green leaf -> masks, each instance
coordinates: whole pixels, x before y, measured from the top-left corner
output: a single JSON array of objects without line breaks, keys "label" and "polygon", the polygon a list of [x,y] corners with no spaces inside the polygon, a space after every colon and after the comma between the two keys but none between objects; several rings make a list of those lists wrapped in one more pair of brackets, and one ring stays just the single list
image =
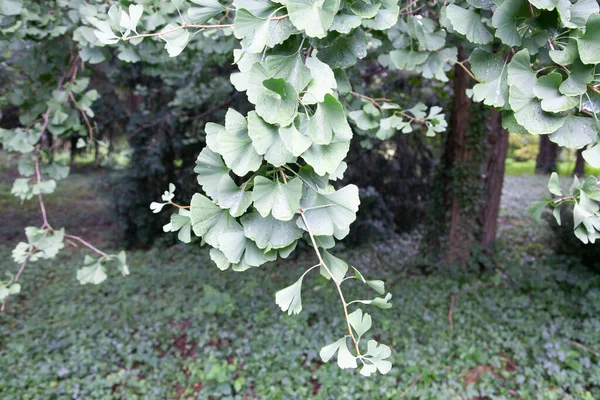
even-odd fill
[{"label": "green leaf", "polygon": [[8,16],[12,16],[21,14],[22,6],[22,0],[0,0],[0,15]]},{"label": "green leaf", "polygon": [[291,153],[294,157],[298,157],[302,155],[312,144],[312,140],[308,137],[303,134],[296,128],[295,124],[291,124],[289,127],[285,127],[279,128],[279,135],[287,151]]},{"label": "green leaf", "polygon": [[301,92],[308,84],[311,78],[311,72],[307,66],[306,67],[299,52],[288,56],[278,55],[268,56],[265,61],[266,66],[265,67],[272,78],[280,78],[292,84],[296,91],[297,92]]},{"label": "green leaf", "polygon": [[165,232],[178,232],[178,239],[184,243],[191,243],[191,225],[190,214],[189,210],[179,209],[179,213],[171,215],[170,223],[169,223],[162,227]]},{"label": "green leaf", "polygon": [[367,39],[365,33],[359,28],[348,35],[342,35],[334,41],[332,45],[328,47],[320,48],[317,57],[322,61],[326,63],[333,68],[347,68],[355,64],[357,60],[366,57],[367,53]]},{"label": "green leaf", "polygon": [[557,72],[553,72],[538,79],[533,90],[533,94],[541,100],[541,107],[544,111],[556,113],[569,110],[577,106],[579,102],[577,98],[573,97],[569,97],[562,95],[558,88],[562,86],[562,78],[561,74]]},{"label": "green leaf", "polygon": [[293,221],[281,221],[276,219],[271,215],[263,218],[257,211],[242,217],[241,221],[246,237],[254,241],[259,248],[268,251],[272,249],[279,249],[287,247],[302,236],[303,232],[296,225]]},{"label": "green leaf", "polygon": [[596,64],[600,63],[600,14],[596,14],[590,16],[585,26],[585,33],[577,39],[578,49],[581,61],[585,64]]},{"label": "green leaf", "polygon": [[275,260],[276,254],[269,256],[262,250],[258,248],[256,244],[245,236],[243,231],[237,231],[224,233],[219,236],[219,251],[228,259],[226,264],[221,260],[218,259],[218,254],[215,254],[217,266],[222,269],[227,269],[229,265],[233,264],[232,269],[235,271],[244,271],[254,267],[258,267],[266,262]]},{"label": "green leaf", "polygon": [[313,143],[310,148],[303,153],[302,157],[308,164],[312,166],[317,174],[322,176],[328,174],[333,173],[344,159],[349,151],[350,143],[349,141],[335,141],[327,145],[320,145]]},{"label": "green leaf", "polygon": [[259,213],[264,217],[272,214],[274,218],[283,221],[288,221],[292,219],[300,206],[300,201],[302,194],[302,182],[300,178],[293,179],[284,184],[278,181],[274,182],[264,177],[259,176],[254,179],[254,188],[252,193],[253,197],[254,205]]},{"label": "green leaf", "polygon": [[553,215],[558,225],[561,226],[561,214],[560,209],[561,208],[557,207],[553,209]]},{"label": "green leaf", "polygon": [[541,216],[548,203],[547,201],[534,201],[529,205],[527,210],[530,216],[535,222],[540,223],[541,221]]},{"label": "green leaf", "polygon": [[473,100],[478,102],[482,101],[486,105],[496,107],[503,107],[508,99],[507,65],[500,54],[493,54],[478,48],[473,51],[469,60],[473,74],[482,82],[473,86]]},{"label": "green leaf", "polygon": [[[594,0],[579,0],[573,4],[567,0],[560,0],[558,10],[560,15],[563,20],[564,25],[570,28],[576,28],[585,26],[590,16],[593,15],[598,14],[599,10],[599,4]],[[563,14],[567,14],[566,22],[563,16]]]},{"label": "green leaf", "polygon": [[590,164],[592,166],[596,168],[600,168],[600,143],[582,152],[582,155],[586,162]]},{"label": "green leaf", "polygon": [[196,161],[196,166],[193,171],[198,174],[197,180],[206,194],[216,201],[217,199],[219,184],[223,177],[229,174],[229,168],[224,163],[220,155],[205,147],[200,153]]},{"label": "green leaf", "polygon": [[231,216],[234,217],[238,217],[244,214],[252,202],[252,193],[244,190],[244,188],[238,187],[230,176],[228,175],[223,176],[218,186],[218,203],[221,208],[228,209]]},{"label": "green leaf", "polygon": [[361,17],[354,15],[341,13],[335,14],[334,20],[330,28],[330,30],[345,34],[349,33],[354,29],[358,27],[362,24],[363,20]]},{"label": "green leaf", "polygon": [[302,98],[302,104],[313,104],[324,101],[327,94],[332,94],[333,90],[337,88],[337,82],[333,70],[326,64],[315,57],[306,58],[306,66],[309,69],[311,78],[306,91]]},{"label": "green leaf", "polygon": [[170,57],[175,57],[179,55],[184,49],[187,45],[190,38],[190,32],[186,29],[176,29],[180,26],[171,22],[163,28],[159,37],[166,42],[165,47]]},{"label": "green leaf", "polygon": [[263,81],[264,88],[259,99],[255,104],[257,113],[267,122],[271,124],[278,124],[282,126],[287,126],[293,121],[297,114],[298,100],[298,95],[292,84],[281,79],[273,78]]},{"label": "green leaf", "polygon": [[256,171],[260,166],[262,162],[262,158],[255,150],[251,139],[248,135],[247,123],[245,118],[235,110],[229,109],[226,115],[226,129],[220,130],[217,136],[219,151],[228,167],[232,169],[235,174],[242,177],[251,171]]},{"label": "green leaf", "polygon": [[443,30],[439,30],[439,28],[434,21],[428,18],[424,18],[421,16],[409,16],[407,20],[407,33],[418,40],[419,46],[428,51],[434,51],[441,50],[444,46],[446,42],[446,32]]},{"label": "green leaf", "polygon": [[373,20],[369,19],[363,21],[364,26],[371,29],[384,31],[389,29],[395,25],[398,19],[400,8],[398,5],[398,0],[381,0],[381,6]]},{"label": "green leaf", "polygon": [[276,304],[280,307],[282,311],[286,312],[287,311],[289,315],[298,314],[302,311],[301,292],[302,283],[304,276],[303,274],[295,283],[290,286],[278,291],[276,294]]},{"label": "green leaf", "polygon": [[87,255],[86,255],[84,259],[84,267],[80,268],[77,272],[77,280],[82,284],[99,284],[103,282],[107,279],[105,268],[102,263],[100,259],[95,259]]},{"label": "green leaf", "polygon": [[291,162],[295,161],[295,157],[287,150],[276,126],[267,123],[255,112],[248,113],[248,134],[257,153],[264,156],[267,161],[274,166],[279,167]]},{"label": "green leaf", "polygon": [[426,62],[428,56],[426,52],[420,52],[411,50],[401,49],[390,51],[390,59],[396,68],[401,69],[411,70],[416,68],[416,66],[420,65]]},{"label": "green leaf", "polygon": [[388,302],[392,297],[391,293],[388,293],[384,298],[378,297],[377,297],[372,300],[357,300],[353,301],[355,302],[368,305],[372,305],[382,309],[388,309],[392,307],[392,304]]},{"label": "green leaf", "polygon": [[587,84],[591,83],[594,78],[594,70],[595,66],[587,66],[583,64],[577,59],[573,64],[568,78],[561,84],[559,89],[560,93],[570,96],[577,96],[585,94],[587,90]]},{"label": "green leaf", "polygon": [[356,278],[369,286],[379,293],[383,295],[385,292],[385,286],[383,281],[379,280],[366,280],[360,271],[354,267],[351,267],[354,269]]},{"label": "green leaf", "polygon": [[304,30],[307,36],[321,38],[327,36],[328,30],[332,24],[339,7],[339,0],[322,0],[318,1],[302,0],[287,0],[287,8],[291,22],[300,30]]},{"label": "green leaf", "polygon": [[204,241],[214,247],[219,248],[219,243],[218,239],[220,234],[231,232],[241,231],[243,229],[236,220],[232,217],[228,211],[220,208],[203,195],[197,193],[192,197],[190,211],[190,218],[194,234],[198,236],[203,237]]},{"label": "green leaf", "polygon": [[598,129],[597,124],[593,118],[576,116],[569,114],[565,119],[564,124],[557,130],[550,135],[549,139],[562,147],[573,148],[582,148],[595,141],[597,136]]},{"label": "green leaf", "polygon": [[566,118],[551,113],[547,113],[542,109],[540,101],[521,92],[518,87],[514,86],[510,88],[509,103],[515,112],[514,115],[517,122],[531,134],[547,134],[557,131],[564,123]]},{"label": "green leaf", "polygon": [[358,367],[356,360],[356,356],[355,358],[348,349],[347,345],[346,336],[337,341],[326,346],[322,348],[319,354],[323,362],[327,362],[334,356],[337,351],[338,355],[337,360],[338,365],[341,369],[356,368]]},{"label": "green leaf", "polygon": [[352,137],[352,131],[348,123],[341,103],[330,94],[326,94],[323,102],[318,103],[316,112],[309,120],[306,128],[313,143],[320,145],[329,145],[335,138],[335,141],[349,141]]},{"label": "green leaf", "polygon": [[558,174],[555,172],[553,172],[549,180],[548,185],[548,190],[553,194],[557,196],[562,196],[562,190],[560,186]]},{"label": "green leaf", "polygon": [[563,45],[561,49],[555,49],[549,51],[550,58],[556,63],[560,65],[568,65],[574,62],[578,57],[577,43],[575,39],[571,38],[567,38],[567,44]]},{"label": "green leaf", "polygon": [[558,0],[529,0],[529,1],[532,5],[538,9],[543,9],[551,11],[552,10],[558,5]]},{"label": "green leaf", "polygon": [[466,36],[471,43],[484,44],[489,43],[494,38],[482,22],[482,18],[480,14],[472,10],[467,10],[453,4],[447,5],[446,16],[450,21],[454,30]]},{"label": "green leaf", "polygon": [[[365,358],[372,363],[372,364],[380,373],[385,375],[390,371],[392,367],[392,363],[386,359],[391,356],[391,349],[387,346],[382,344],[378,344],[375,340],[369,340],[367,347],[367,351],[364,355]],[[375,371],[371,368],[364,368],[367,366],[365,362],[365,367],[362,368],[360,372],[365,376],[369,376]]]},{"label": "green leaf", "polygon": [[190,7],[188,10],[188,16],[193,24],[204,24],[210,20],[214,16],[224,11],[225,11],[225,7],[216,0],[190,0],[201,7]]},{"label": "green leaf", "polygon": [[[346,274],[348,270],[348,265],[345,261],[330,254],[328,251],[324,250],[322,254],[323,261],[333,276],[334,280],[338,283],[342,281]],[[323,266],[321,266],[320,271],[321,275],[330,280],[331,276]]]},{"label": "green leaf", "polygon": [[363,312],[360,308],[348,315],[348,320],[352,327],[360,339],[371,327],[372,325],[372,319],[370,315],[366,313],[363,314]]},{"label": "green leaf", "polygon": [[533,96],[533,90],[537,79],[535,71],[531,68],[529,51],[527,49],[523,49],[515,54],[508,66],[508,72],[507,81],[510,86],[517,86],[522,94],[529,96]]},{"label": "green leaf", "polygon": [[[360,202],[358,192],[358,188],[354,185],[348,185],[341,189],[331,192],[327,192],[320,190],[309,190],[306,195],[301,201],[301,206],[304,210],[306,219],[314,235],[319,236],[334,236],[339,240],[343,239],[349,232],[349,226],[356,218],[356,214]],[[302,220],[298,218],[298,226],[306,230]]]}]

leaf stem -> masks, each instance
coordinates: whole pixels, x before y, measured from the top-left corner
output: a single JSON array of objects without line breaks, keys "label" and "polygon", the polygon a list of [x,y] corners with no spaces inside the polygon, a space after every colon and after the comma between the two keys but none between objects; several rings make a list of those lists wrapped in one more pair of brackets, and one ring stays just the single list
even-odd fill
[{"label": "leaf stem", "polygon": [[69,234],[65,234],[64,237],[72,239],[78,241],[90,249],[103,257],[107,258],[111,257],[108,254],[100,250],[82,238],[81,237]]},{"label": "leaf stem", "polygon": [[336,286],[338,293],[343,305],[344,313],[348,330],[349,335],[353,342],[359,358],[363,358],[362,357],[357,340],[353,333],[349,319],[348,308],[348,304],[345,300],[343,293],[341,289],[341,282],[338,282],[327,265],[325,263],[323,259],[311,229],[308,223],[303,209],[299,208],[298,212],[300,213],[302,219],[311,240],[312,245],[315,252],[319,261],[319,265],[323,267],[329,275]]}]

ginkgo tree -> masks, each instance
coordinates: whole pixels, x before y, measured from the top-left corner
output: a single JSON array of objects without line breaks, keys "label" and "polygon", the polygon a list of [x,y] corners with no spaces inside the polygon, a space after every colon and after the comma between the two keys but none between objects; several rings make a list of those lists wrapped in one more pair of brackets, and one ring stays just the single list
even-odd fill
[{"label": "ginkgo tree", "polygon": [[[338,340],[321,348],[320,356],[325,362],[336,356],[339,368],[359,368],[361,374],[386,373],[392,368],[390,347],[365,337],[372,327],[372,317],[362,309],[371,306],[389,309],[391,297],[381,281],[368,279],[357,269],[335,255],[335,244],[347,236],[360,204],[357,186],[337,186],[347,166],[345,160],[355,130],[385,140],[398,132],[409,133],[420,124],[430,136],[447,129],[442,109],[418,103],[406,110],[390,99],[374,98],[354,91],[345,72],[372,51],[383,66],[412,71],[445,82],[452,66],[463,68],[475,82],[469,93],[475,101],[502,110],[504,126],[511,131],[546,135],[562,146],[577,148],[589,146],[583,155],[590,164],[600,166],[600,146],[598,142],[600,99],[596,67],[600,59],[600,17],[595,0],[568,1],[474,0],[434,4],[411,1],[402,8],[395,0],[234,0],[231,4],[216,0],[115,2],[57,1],[80,46],[75,61],[101,62],[110,46],[116,47],[123,62],[139,60],[142,53],[159,45],[173,58],[203,38],[235,41],[230,60],[237,68],[230,78],[237,91],[244,92],[253,109],[245,114],[229,108],[223,124],[208,123],[205,128],[207,146],[199,154],[195,169],[200,187],[188,206],[177,203],[174,184],[149,208],[156,213],[170,206],[175,210],[163,231],[177,232],[180,240],[189,244],[196,235],[210,247],[210,257],[220,270],[246,271],[291,254],[302,239],[312,247],[318,263],[302,272],[298,280],[275,294],[275,301],[285,313],[296,314],[302,311],[302,282],[307,274],[316,270],[333,284],[341,303],[346,325]],[[56,255],[69,235],[48,225],[41,196],[53,190],[39,172],[52,163],[43,163],[44,136],[53,124],[58,131],[70,117],[73,125],[87,127],[92,94],[78,102],[77,97],[88,86],[77,80],[77,69],[69,63],[58,86],[54,103],[49,98],[25,128],[1,131],[3,146],[10,151],[32,155],[33,167],[21,170],[24,177],[12,191],[26,199],[38,195],[45,222],[38,231],[28,228],[28,240],[15,249],[15,261],[24,263]],[[600,230],[600,215],[595,177],[575,184],[567,195],[558,188],[553,176],[550,188],[560,198],[545,201],[543,206],[574,203],[575,233],[582,241],[594,241]],[[108,255],[78,237],[101,257],[87,258],[77,275],[81,283],[99,283],[106,278],[105,263],[115,260],[124,275],[128,273],[124,255]],[[29,3],[21,0],[0,0],[4,34],[14,34],[25,26],[35,25]],[[344,289],[354,281],[381,295],[347,301]],[[18,291],[18,276],[3,284],[4,299]],[[457,40],[470,49],[469,62],[457,60]],[[359,97],[363,103],[359,110],[349,110],[346,98]],[[17,34],[12,40],[28,39]]]}]

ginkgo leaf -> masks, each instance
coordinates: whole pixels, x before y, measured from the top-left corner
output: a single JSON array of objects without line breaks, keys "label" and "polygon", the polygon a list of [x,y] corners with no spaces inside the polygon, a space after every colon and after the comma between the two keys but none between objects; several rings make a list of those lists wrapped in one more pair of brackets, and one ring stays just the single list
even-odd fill
[{"label": "ginkgo leaf", "polygon": [[358,338],[360,338],[371,328],[372,324],[372,319],[370,315],[366,313],[363,314],[363,311],[360,309],[358,309],[348,315],[348,321],[357,334]]},{"label": "ginkgo leaf", "polygon": [[297,314],[301,312],[302,308],[301,295],[301,290],[304,274],[295,283],[290,286],[278,291],[276,294],[276,304],[280,307],[282,311],[286,312],[287,310],[288,315]]},{"label": "ginkgo leaf", "polygon": [[579,101],[576,97],[563,96],[559,90],[562,82],[562,78],[561,73],[553,72],[538,79],[534,87],[533,93],[537,98],[541,99],[541,107],[544,111],[556,113],[563,111],[569,110],[578,105]]},{"label": "ginkgo leaf", "polygon": [[598,134],[598,127],[596,121],[592,118],[575,116],[571,114],[566,117],[563,125],[549,136],[549,139],[562,147],[573,148],[582,148],[595,141]]},{"label": "ginkgo leaf", "polygon": [[587,163],[596,168],[600,168],[600,144],[597,144],[592,147],[588,149],[583,151],[582,154],[583,157]]},{"label": "ginkgo leaf", "polygon": [[506,0],[493,12],[492,24],[496,29],[495,34],[503,43],[509,46],[520,46],[522,42],[522,38],[517,29],[516,21],[516,17],[523,3],[521,0]]},{"label": "ginkgo leaf", "polygon": [[187,44],[190,38],[190,33],[185,29],[180,29],[179,25],[172,23],[170,23],[162,29],[159,37],[166,41],[165,47],[170,57],[176,57],[183,51]]},{"label": "ginkgo leaf", "polygon": [[560,65],[568,65],[572,63],[576,60],[578,56],[577,43],[575,39],[569,38],[566,43],[558,48],[549,51],[549,55],[552,60],[556,63]]},{"label": "ginkgo leaf", "polygon": [[[386,359],[391,356],[391,349],[387,346],[382,344],[378,344],[375,340],[369,340],[367,347],[367,351],[364,355],[367,360],[372,363],[380,373],[385,375],[390,371],[392,367],[392,363]],[[364,376],[365,374],[371,370],[365,370]],[[362,369],[360,373],[363,373]]]},{"label": "ginkgo leaf", "polygon": [[204,24],[210,20],[211,18],[224,11],[225,11],[225,7],[216,0],[190,0],[200,7],[190,7],[187,12],[189,17],[193,24]]},{"label": "ginkgo leaf", "polygon": [[446,9],[446,16],[450,21],[454,30],[466,36],[471,43],[484,44],[489,43],[494,38],[482,22],[482,17],[478,12],[471,10],[467,10],[453,4],[449,4]]},{"label": "ginkgo leaf", "polygon": [[310,148],[305,151],[302,155],[302,157],[309,165],[313,166],[316,173],[322,176],[334,172],[347,155],[350,145],[350,141],[339,141],[337,142],[333,142],[328,145],[320,145],[313,143]]},{"label": "ginkgo leaf", "polygon": [[557,196],[562,196],[562,190],[560,186],[558,174],[555,172],[553,172],[549,180],[548,184],[548,188],[549,192]]},{"label": "ginkgo leaf", "polygon": [[267,257],[263,250],[259,249],[256,244],[245,236],[243,231],[225,232],[219,236],[219,249],[233,267],[232,269],[236,271],[242,271],[253,267],[257,267],[269,261],[273,261],[276,256]]},{"label": "ginkgo leaf", "polygon": [[329,273],[330,272],[336,282],[341,282],[345,276],[349,268],[347,263],[341,259],[330,254],[328,251],[324,250],[322,254],[322,258],[327,268],[326,270],[325,267],[321,266],[320,271],[321,275],[329,280],[331,277]]},{"label": "ginkgo leaf", "polygon": [[333,70],[325,63],[315,57],[310,57],[306,59],[306,67],[309,69],[311,78],[306,91],[302,97],[302,104],[314,104],[318,102],[323,102],[326,94],[332,94],[333,90],[337,88],[337,82]]},{"label": "ginkgo leaf", "polygon": [[87,255],[86,255],[84,259],[84,267],[77,270],[77,280],[83,285],[88,283],[97,285],[103,282],[107,279],[107,275],[105,271],[105,268],[100,259],[95,259]]},{"label": "ginkgo leaf", "polygon": [[523,49],[515,54],[508,66],[508,72],[507,81],[510,86],[517,86],[521,93],[528,96],[532,96],[534,87],[537,79],[535,71],[531,68],[529,51],[527,49]]},{"label": "ginkgo leaf", "polygon": [[587,86],[594,78],[594,70],[595,66],[582,64],[579,60],[574,60],[571,70],[567,79],[560,85],[559,90],[562,94],[569,96],[577,96],[585,94],[588,88]]},{"label": "ginkgo leaf", "polygon": [[362,29],[356,29],[347,35],[342,35],[333,41],[331,46],[320,48],[317,57],[328,65],[333,68],[347,68],[355,64],[357,60],[366,57],[368,43],[367,38]]},{"label": "ginkgo leaf", "polygon": [[267,57],[265,61],[265,67],[272,78],[281,78],[287,82],[291,83],[297,92],[303,91],[309,83],[311,76],[311,71],[304,63],[299,52],[291,55],[272,55]]},{"label": "ginkgo leaf", "polygon": [[285,183],[277,181],[272,181],[266,178],[259,176],[254,179],[253,197],[254,205],[259,213],[264,217],[272,214],[274,218],[283,221],[288,221],[292,219],[300,206],[300,201],[302,194],[302,181],[298,178],[293,179]]},{"label": "ginkgo leaf", "polygon": [[[333,235],[339,240],[343,239],[349,232],[349,226],[356,219],[356,215],[360,202],[358,194],[358,188],[354,185],[348,185],[341,189],[331,192],[317,191],[309,190],[307,196],[301,200],[301,206],[304,210],[305,217],[314,235]],[[305,229],[304,223],[298,218],[298,226]]]},{"label": "ginkgo leaf", "polygon": [[420,52],[412,50],[402,49],[390,51],[390,59],[395,67],[399,69],[405,69],[409,70],[413,69],[417,66],[422,64],[426,62],[428,55],[426,52]]},{"label": "ginkgo leaf", "polygon": [[192,227],[194,234],[203,238],[205,242],[216,248],[219,248],[219,235],[224,233],[240,231],[243,229],[237,221],[230,214],[227,209],[222,209],[203,195],[197,193],[192,197],[190,209],[190,216]]},{"label": "ginkgo leaf", "polygon": [[555,114],[546,112],[542,109],[540,100],[522,93],[518,87],[514,86],[510,88],[509,102],[514,112],[515,118],[518,124],[525,128],[530,134],[548,134],[554,132],[563,125],[565,118]]},{"label": "ginkgo leaf", "polygon": [[224,163],[220,155],[205,147],[200,153],[196,161],[196,166],[193,171],[198,174],[197,180],[206,194],[216,201],[217,199],[219,183],[223,177],[229,174],[229,168]]},{"label": "ginkgo leaf", "polygon": [[600,63],[600,14],[596,14],[590,16],[585,26],[585,33],[577,39],[578,49],[581,61],[585,64],[596,64]]},{"label": "ginkgo leaf", "polygon": [[271,215],[263,218],[257,211],[249,214],[244,215],[241,220],[246,237],[254,241],[259,248],[268,251],[272,249],[279,249],[287,247],[302,236],[303,231],[297,227],[294,221],[281,221],[276,219]]},{"label": "ginkgo leaf", "polygon": [[232,169],[235,174],[242,177],[251,171],[256,171],[260,166],[262,162],[262,158],[255,150],[251,139],[248,135],[247,123],[245,118],[235,110],[229,109],[226,116],[226,128],[218,132],[217,139],[219,143],[219,152],[222,156],[227,166]]},{"label": "ginkgo leaf", "polygon": [[329,28],[332,24],[335,16],[338,11],[339,4],[339,0],[323,0],[316,2],[308,0],[287,0],[286,4],[291,22],[300,30],[304,30],[307,36],[321,38],[325,37]]},{"label": "ginkgo leaf", "polygon": [[507,64],[500,54],[493,54],[481,49],[475,49],[471,55],[469,62],[473,73],[481,82],[473,86],[473,100],[478,102],[482,101],[485,105],[497,107],[503,107],[508,97],[507,68]]},{"label": "ginkgo leaf", "polygon": [[530,3],[535,7],[539,9],[543,9],[551,11],[552,10],[557,6],[558,2],[558,0],[530,0]]},{"label": "ginkgo leaf", "polygon": [[223,176],[218,185],[217,196],[219,206],[222,208],[228,209],[232,217],[238,217],[245,213],[252,202],[252,193],[243,189],[242,187],[238,187],[230,176],[227,174]]},{"label": "ginkgo leaf", "polygon": [[358,367],[356,360],[356,357],[352,355],[347,346],[346,336],[337,341],[328,345],[323,347],[319,354],[324,363],[328,361],[338,352],[337,363],[341,369],[356,368]]},{"label": "ginkgo leaf", "polygon": [[294,157],[298,157],[302,155],[312,144],[312,140],[300,132],[294,123],[287,127],[283,127],[279,128],[279,135],[285,147]]},{"label": "ginkgo leaf", "polygon": [[248,114],[248,134],[257,153],[264,156],[265,160],[274,166],[279,167],[291,162],[295,161],[295,157],[287,149],[279,133],[279,129],[275,126],[267,123],[255,112],[253,111]]},{"label": "ginkgo leaf", "polygon": [[367,19],[363,21],[365,27],[376,30],[386,30],[394,26],[398,20],[400,8],[397,0],[382,0],[380,3],[381,5],[374,19]]},{"label": "ginkgo leaf", "polygon": [[278,124],[282,126],[287,126],[293,121],[297,114],[298,102],[298,95],[292,84],[279,78],[273,78],[263,81],[264,88],[261,92],[255,104],[257,113],[267,122],[273,124]]},{"label": "ginkgo leaf", "polygon": [[337,141],[349,141],[352,137],[352,131],[348,123],[341,103],[330,94],[326,94],[323,102],[318,103],[316,112],[307,123],[306,130],[311,138],[313,143],[320,145],[329,145],[334,139]]}]

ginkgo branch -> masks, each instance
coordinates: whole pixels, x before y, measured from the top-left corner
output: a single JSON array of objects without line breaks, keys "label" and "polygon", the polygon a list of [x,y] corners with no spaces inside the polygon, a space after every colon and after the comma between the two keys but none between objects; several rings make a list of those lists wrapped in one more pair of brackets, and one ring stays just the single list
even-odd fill
[{"label": "ginkgo branch", "polygon": [[319,263],[325,270],[331,278],[334,283],[336,287],[343,306],[345,318],[348,330],[348,335],[352,340],[354,344],[355,348],[357,352],[357,356],[362,359],[362,357],[358,343],[358,341],[355,336],[352,329],[349,318],[348,308],[348,304],[346,301],[341,288],[341,282],[338,282],[329,268],[324,261],[311,229],[305,216],[304,210],[301,207],[298,211],[302,219],[311,240],[312,246],[317,256]]}]

